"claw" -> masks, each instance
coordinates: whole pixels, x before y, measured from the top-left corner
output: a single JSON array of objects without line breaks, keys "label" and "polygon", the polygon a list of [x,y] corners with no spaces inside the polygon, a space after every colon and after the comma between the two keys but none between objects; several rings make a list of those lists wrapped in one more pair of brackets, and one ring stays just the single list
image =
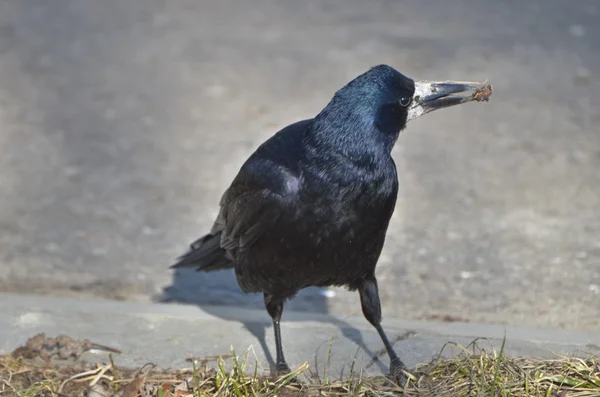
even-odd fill
[{"label": "claw", "polygon": [[289,374],[291,371],[291,370],[287,364],[288,363],[282,362],[284,363],[277,363],[274,369],[274,375],[279,376],[277,377]]},{"label": "claw", "polygon": [[407,370],[406,366],[400,361],[392,361],[390,365],[390,370],[389,379],[393,384],[401,387],[402,389],[407,384],[408,378],[404,371]]}]

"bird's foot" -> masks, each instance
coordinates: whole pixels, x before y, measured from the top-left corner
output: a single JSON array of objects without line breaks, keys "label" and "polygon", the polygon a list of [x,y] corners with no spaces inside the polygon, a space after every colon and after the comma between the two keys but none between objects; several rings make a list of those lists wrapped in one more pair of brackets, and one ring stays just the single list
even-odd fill
[{"label": "bird's foot", "polygon": [[279,376],[283,376],[289,374],[291,371],[287,363],[285,361],[283,362],[276,363],[274,370],[272,371],[273,375],[279,377]]},{"label": "bird's foot", "polygon": [[408,378],[404,371],[408,371],[405,365],[399,358],[392,360],[390,364],[390,373],[388,377],[389,382],[396,386],[399,386],[403,388],[406,385]]}]

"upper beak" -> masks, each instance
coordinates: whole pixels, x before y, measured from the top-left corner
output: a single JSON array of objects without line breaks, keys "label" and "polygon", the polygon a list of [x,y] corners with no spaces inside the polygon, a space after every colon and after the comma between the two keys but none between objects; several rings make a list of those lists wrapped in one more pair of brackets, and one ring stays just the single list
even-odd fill
[{"label": "upper beak", "polygon": [[435,110],[473,101],[488,101],[492,93],[492,86],[485,83],[450,81],[443,82],[421,81],[415,81],[415,92],[408,113],[408,121]]}]

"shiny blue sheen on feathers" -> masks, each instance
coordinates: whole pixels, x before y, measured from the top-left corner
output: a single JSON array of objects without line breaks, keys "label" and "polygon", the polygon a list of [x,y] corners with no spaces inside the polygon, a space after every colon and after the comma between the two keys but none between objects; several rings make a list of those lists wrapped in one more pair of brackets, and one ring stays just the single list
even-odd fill
[{"label": "shiny blue sheen on feathers", "polygon": [[383,246],[388,225],[396,203],[398,185],[396,169],[391,152],[400,132],[406,126],[407,110],[399,104],[402,98],[411,98],[414,93],[414,81],[388,66],[380,65],[359,76],[338,91],[324,109],[312,119],[300,121],[285,127],[261,145],[247,160],[222,198],[220,212],[210,233],[193,243],[189,251],[180,258],[174,267],[196,267],[200,272],[234,268],[239,286],[246,292],[263,292],[273,300],[282,301],[293,297],[300,289],[311,286],[345,286],[353,290],[359,288],[365,279],[374,279],[375,267]]}]

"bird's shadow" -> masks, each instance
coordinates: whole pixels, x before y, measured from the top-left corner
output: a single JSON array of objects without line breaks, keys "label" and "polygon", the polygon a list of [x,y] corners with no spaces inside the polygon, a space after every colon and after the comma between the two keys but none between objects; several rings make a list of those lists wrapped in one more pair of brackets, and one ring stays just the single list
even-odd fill
[{"label": "bird's shadow", "polygon": [[[245,321],[232,317],[227,310],[219,310],[219,306],[223,305],[264,310],[266,319],[269,319],[264,306],[262,295],[258,294],[247,295],[242,292],[238,286],[233,270],[204,273],[197,272],[192,269],[174,269],[172,283],[164,288],[161,294],[154,299],[159,302],[168,302],[190,304],[194,304],[200,307],[203,311],[220,318],[231,321],[240,321],[243,325],[258,341],[263,351],[269,365],[273,369],[275,365],[275,359],[267,344],[267,338],[273,338],[272,332],[267,332],[267,328],[272,328],[268,321]],[[285,315],[286,310],[324,314],[328,314],[326,299],[319,288],[309,288],[299,292],[297,296],[286,304],[282,321],[286,322]],[[366,346],[361,331],[344,320],[330,317],[330,321],[339,328],[343,336],[357,345],[383,372],[387,369],[377,357],[377,354]]]}]

